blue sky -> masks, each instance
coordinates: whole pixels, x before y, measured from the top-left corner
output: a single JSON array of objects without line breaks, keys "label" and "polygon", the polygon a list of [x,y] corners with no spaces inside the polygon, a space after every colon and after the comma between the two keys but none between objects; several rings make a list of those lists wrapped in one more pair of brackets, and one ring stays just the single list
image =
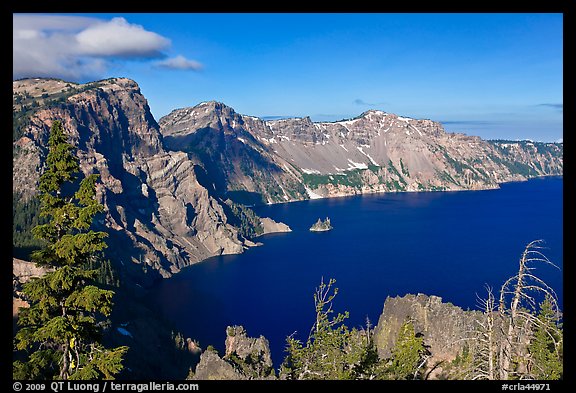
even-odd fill
[{"label": "blue sky", "polygon": [[378,109],[404,116],[441,121],[448,131],[480,136],[484,138],[526,139],[553,141],[562,139],[563,111],[563,14],[202,14],[14,14],[13,19],[13,77],[51,76],[81,82],[116,76],[128,77],[137,81],[148,100],[156,120],[176,108],[191,106],[207,100],[221,101],[243,114],[264,117],[292,117],[309,116],[316,121],[332,121],[356,116],[369,109]]}]

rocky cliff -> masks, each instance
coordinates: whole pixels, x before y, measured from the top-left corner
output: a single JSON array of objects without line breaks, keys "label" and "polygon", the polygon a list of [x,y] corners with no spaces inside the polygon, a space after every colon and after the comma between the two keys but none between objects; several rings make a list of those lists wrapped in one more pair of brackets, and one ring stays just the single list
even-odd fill
[{"label": "rocky cliff", "polygon": [[383,311],[374,332],[374,338],[380,358],[389,358],[394,347],[402,324],[407,321],[412,321],[416,334],[422,336],[424,344],[430,353],[430,357],[427,362],[429,371],[435,370],[432,378],[443,371],[443,364],[447,364],[455,359],[462,351],[465,345],[470,345],[468,338],[473,337],[473,333],[477,330],[482,313],[478,311],[466,311],[459,307],[442,301],[441,297],[419,294],[415,295],[409,294],[402,297],[388,297],[385,301]]},{"label": "rocky cliff", "polygon": [[[76,85],[57,80],[37,79],[20,80],[13,83],[14,126],[13,135],[13,193],[24,201],[34,196],[47,151],[47,141],[51,124],[55,120],[61,120],[72,144],[76,147],[83,175],[95,172],[101,175],[97,198],[105,207],[105,214],[98,219],[97,225],[110,234],[108,250],[111,256],[133,274],[144,272],[157,272],[166,278],[183,267],[215,255],[239,253],[254,244],[239,233],[239,228],[231,223],[241,221],[218,194],[208,173],[196,158],[181,151],[169,151],[165,149],[162,135],[137,84],[130,79],[115,78],[83,85]],[[272,232],[275,227],[268,221],[267,229]]]},{"label": "rocky cliff", "polygon": [[314,123],[309,117],[268,121],[238,114],[231,108],[217,102],[206,102],[190,108],[179,109],[160,119],[160,129],[170,149],[189,152],[211,167],[211,172],[224,181],[219,187],[233,198],[249,195],[252,201],[278,202],[312,198],[350,195],[375,192],[408,191],[459,190],[497,188],[499,183],[522,180],[536,176],[562,174],[563,145],[554,143],[498,141],[485,141],[478,137],[447,133],[440,123],[429,120],[417,120],[375,110],[368,111],[351,120]]},{"label": "rocky cliff", "polygon": [[268,146],[265,139],[260,136],[270,132],[268,125],[258,118],[237,114],[233,109],[221,103],[214,101],[200,104],[193,108],[178,109],[158,120],[167,148],[173,151],[184,151],[197,158],[202,164],[219,192],[240,203],[253,204],[271,203],[307,199],[307,194],[300,177],[299,170]]},{"label": "rocky cliff", "polygon": [[225,343],[225,353],[222,358],[212,349],[208,349],[203,352],[192,379],[197,380],[231,380],[264,379],[270,380],[275,379],[275,374],[272,363],[268,340],[262,336],[255,338],[248,337],[246,330],[241,326],[229,326],[226,331],[227,335]]}]

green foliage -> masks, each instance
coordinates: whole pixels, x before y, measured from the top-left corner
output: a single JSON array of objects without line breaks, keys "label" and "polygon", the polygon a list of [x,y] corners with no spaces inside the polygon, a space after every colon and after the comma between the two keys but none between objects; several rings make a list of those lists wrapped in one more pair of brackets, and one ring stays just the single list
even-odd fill
[{"label": "green foliage", "polygon": [[453,178],[446,170],[440,171],[436,170],[436,176],[441,180],[460,186],[460,183]]},{"label": "green foliage", "polygon": [[342,184],[341,181],[347,181],[347,179],[340,179],[340,177],[344,177],[347,175],[328,175],[312,174],[302,173],[303,183],[309,187],[315,189],[322,185],[331,184],[335,185]]},{"label": "green foliage", "polygon": [[235,352],[230,353],[226,358],[232,365],[236,369],[243,375],[251,379],[264,379],[275,374],[273,367],[266,365],[261,353],[251,352],[244,360]]},{"label": "green foliage", "polygon": [[392,365],[390,371],[395,375],[397,379],[414,379],[414,377],[422,360],[425,350],[423,343],[423,338],[416,335],[413,323],[411,321],[407,321],[401,326],[395,347],[392,350]]},{"label": "green foliage", "polygon": [[364,185],[363,173],[367,169],[352,169],[343,173],[326,175],[316,174],[310,174],[302,173],[302,177],[303,181],[309,188],[314,189],[318,188],[320,186],[330,184],[336,186],[340,185],[358,189]]},{"label": "green foliage", "polygon": [[95,280],[98,284],[105,285],[113,287],[120,287],[120,282],[118,273],[109,259],[98,258],[100,259],[90,259],[83,267],[88,270],[96,270]]},{"label": "green foliage", "polygon": [[501,145],[504,144],[511,144],[516,145],[523,150],[534,149],[540,154],[549,154],[555,156],[562,152],[563,148],[563,143],[554,143],[522,140],[520,141],[496,139],[498,140],[488,140],[489,144],[490,143],[501,151],[506,151],[507,149]]},{"label": "green foliage", "polygon": [[13,113],[13,142],[24,136],[24,131],[26,127],[30,122],[30,117],[36,110],[30,106],[23,105],[18,109],[14,108]]},{"label": "green foliage", "polygon": [[[363,187],[367,184],[366,175],[368,170],[378,176],[379,183],[387,186],[388,190],[405,191],[408,184],[402,175],[394,165],[390,159],[387,166],[388,172],[394,177],[386,180],[383,175],[386,169],[376,165],[368,165],[368,169],[357,169],[348,170],[342,173],[322,175],[323,174],[312,174],[302,173],[303,183],[307,185],[309,188],[314,189],[324,185],[343,186],[358,189]],[[405,175],[409,176],[408,170],[401,161],[402,170]]]},{"label": "green foliage", "polygon": [[102,331],[99,320],[111,314],[113,291],[101,289],[94,284],[99,270],[87,270],[87,266],[96,266],[99,261],[99,254],[106,246],[104,239],[107,233],[90,230],[94,215],[104,209],[95,199],[95,189],[96,175],[90,175],[83,179],[75,193],[66,193],[63,186],[74,181],[79,168],[71,146],[67,142],[60,121],[55,121],[52,126],[49,141],[49,151],[46,161],[46,170],[40,178],[40,215],[47,221],[35,226],[32,231],[36,238],[44,241],[43,247],[32,254],[32,258],[38,264],[54,269],[41,277],[32,279],[23,285],[23,292],[30,304],[29,308],[21,310],[18,321],[20,328],[15,337],[15,350],[26,352],[27,360],[13,362],[13,375],[21,378],[74,379],[111,378],[122,369],[122,358],[128,347],[106,349],[99,342]]},{"label": "green foliage", "polygon": [[[563,155],[563,144],[557,143],[549,143],[526,141],[492,140],[490,142],[502,157],[492,154],[488,155],[491,160],[498,164],[506,166],[511,173],[521,175],[525,177],[538,176],[538,169],[546,174],[562,174],[562,162],[556,163],[552,169],[549,164],[551,160],[562,159]],[[522,162],[523,153],[532,157],[536,154],[541,156],[537,159],[531,159],[528,163]],[[544,160],[543,165],[539,161]]]},{"label": "green foliage", "polygon": [[398,181],[402,183],[405,186],[407,183],[394,165],[391,159],[388,163],[388,168],[390,172],[398,177]]},{"label": "green foliage", "polygon": [[405,184],[400,184],[397,180],[393,180],[391,181],[386,181],[385,183],[388,189],[388,190],[405,191]]},{"label": "green foliage", "polygon": [[224,206],[229,208],[227,212],[227,215],[231,224],[235,226],[239,229],[239,233],[245,238],[250,239],[262,234],[264,230],[261,223],[260,217],[258,217],[254,211],[244,205],[236,203],[229,199],[227,199]]},{"label": "green foliage", "polygon": [[402,174],[403,174],[408,177],[410,177],[410,174],[408,169],[407,166],[405,166],[402,160],[402,158],[400,158],[400,163]]},{"label": "green foliage", "polygon": [[[541,263],[556,267],[541,251],[541,240],[534,240],[527,245],[519,261],[518,273],[505,281],[500,290],[500,297],[496,299],[488,287],[488,299],[482,300],[483,316],[477,322],[476,336],[470,337],[472,360],[464,365],[463,369],[449,372],[448,377],[464,376],[468,379],[508,380],[513,379],[561,379],[563,374],[563,333],[559,322],[560,316],[555,291],[535,275],[533,263]],[[536,310],[536,295],[545,297],[539,310]]]},{"label": "green foliage", "polygon": [[472,352],[468,344],[465,342],[462,351],[457,354],[455,359],[451,361],[447,367],[446,366],[447,371],[445,376],[449,377],[449,379],[461,380],[470,379],[470,374],[473,369],[474,365],[474,357]]},{"label": "green foliage", "polygon": [[537,172],[531,167],[527,164],[521,162],[515,161],[502,161],[502,165],[503,164],[509,169],[512,174],[518,174],[526,177],[535,176],[537,175]]},{"label": "green foliage", "polygon": [[40,201],[36,196],[28,200],[23,200],[22,195],[15,193],[13,196],[13,202],[12,206],[13,210],[13,256],[23,259],[28,260],[30,256],[30,252],[38,249],[46,243],[35,238],[32,233],[32,228],[41,223],[45,223],[46,219],[40,218],[39,214],[40,206]]},{"label": "green foliage", "polygon": [[563,375],[562,348],[562,331],[558,324],[558,319],[552,305],[551,299],[547,296],[540,306],[540,310],[537,319],[538,321],[529,347],[529,351],[532,359],[531,364],[531,370],[534,378],[540,380],[554,380],[561,379]]},{"label": "green foliage", "polygon": [[372,164],[368,164],[368,170],[376,174],[379,173],[380,169],[380,166]]},{"label": "green foliage", "polygon": [[456,160],[451,157],[446,151],[445,152],[444,150],[443,155],[446,160],[455,170],[459,175],[463,175],[464,174],[464,170],[466,169],[470,170],[474,177],[475,177],[476,179],[477,175],[474,169],[469,165],[462,161]]},{"label": "green foliage", "polygon": [[343,322],[348,318],[348,312],[340,313],[333,317],[332,303],[338,292],[338,288],[332,288],[336,281],[332,279],[326,284],[322,280],[314,295],[316,314],[316,320],[305,345],[300,341],[291,336],[287,338],[287,355],[281,367],[281,375],[288,379],[331,379],[335,380],[348,379],[365,379],[374,378],[373,372],[379,362],[371,337],[370,329],[366,332],[360,332],[355,329],[350,330]]},{"label": "green foliage", "polygon": [[25,362],[17,360],[13,364],[13,379],[20,380],[33,379],[31,380],[44,379],[52,379],[52,374],[46,372],[58,368],[58,363],[60,356],[55,350],[49,349],[45,349],[43,350],[38,350],[30,355],[29,361]]}]

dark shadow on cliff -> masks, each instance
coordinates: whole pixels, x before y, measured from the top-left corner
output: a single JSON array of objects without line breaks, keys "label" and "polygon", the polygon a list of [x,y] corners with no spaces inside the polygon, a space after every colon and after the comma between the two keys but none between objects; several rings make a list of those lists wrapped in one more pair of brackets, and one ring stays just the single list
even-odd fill
[{"label": "dark shadow on cliff", "polygon": [[265,202],[261,193],[240,190],[236,191],[228,191],[225,195],[229,198],[234,202],[248,206],[259,206],[264,204]]}]

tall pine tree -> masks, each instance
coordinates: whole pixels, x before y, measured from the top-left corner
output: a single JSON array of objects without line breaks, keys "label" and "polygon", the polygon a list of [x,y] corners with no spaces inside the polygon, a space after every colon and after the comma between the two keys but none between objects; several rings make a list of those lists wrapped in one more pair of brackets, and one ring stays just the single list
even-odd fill
[{"label": "tall pine tree", "polygon": [[549,296],[547,296],[540,306],[540,311],[537,317],[537,321],[529,347],[531,358],[530,368],[532,377],[539,380],[551,380],[562,379],[563,375],[562,342],[562,330],[558,323],[558,315]]},{"label": "tall pine tree", "polygon": [[102,332],[101,323],[111,312],[113,291],[98,288],[94,281],[98,271],[87,268],[95,265],[105,245],[106,233],[90,230],[94,216],[104,208],[95,200],[97,174],[88,175],[79,183],[76,192],[72,192],[79,168],[78,160],[73,153],[73,147],[68,143],[60,121],[54,121],[51,128],[46,168],[39,182],[41,207],[40,215],[47,218],[47,222],[33,228],[33,235],[47,244],[32,254],[32,259],[38,264],[49,268],[49,272],[42,277],[31,280],[23,286],[23,291],[30,304],[29,308],[21,310],[18,323],[21,327],[15,338],[16,350],[26,351],[26,360],[13,362],[13,378],[18,379],[86,379],[111,378],[122,369],[122,359],[128,347],[107,349],[100,343]]}]

